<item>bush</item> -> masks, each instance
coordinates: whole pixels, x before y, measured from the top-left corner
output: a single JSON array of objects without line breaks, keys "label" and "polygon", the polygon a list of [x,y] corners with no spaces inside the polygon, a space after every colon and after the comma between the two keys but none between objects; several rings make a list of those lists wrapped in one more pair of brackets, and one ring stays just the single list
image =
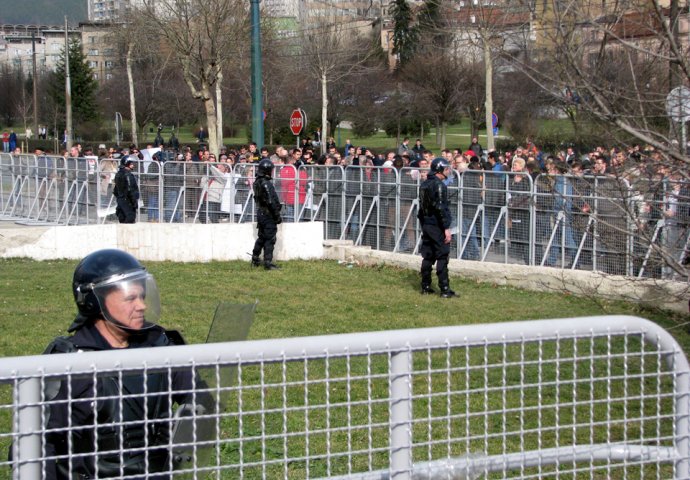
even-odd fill
[{"label": "bush", "polygon": [[[403,137],[411,137],[418,136],[422,130],[422,124],[424,124],[424,131],[428,132],[431,128],[430,122],[426,121],[422,121],[417,118],[405,118],[400,120],[400,135]],[[384,126],[384,130],[389,137],[396,137],[397,133],[398,123],[397,119],[390,119]]]},{"label": "bush", "polygon": [[75,138],[79,138],[83,142],[102,142],[111,140],[111,135],[108,129],[98,122],[85,122],[77,126]]}]

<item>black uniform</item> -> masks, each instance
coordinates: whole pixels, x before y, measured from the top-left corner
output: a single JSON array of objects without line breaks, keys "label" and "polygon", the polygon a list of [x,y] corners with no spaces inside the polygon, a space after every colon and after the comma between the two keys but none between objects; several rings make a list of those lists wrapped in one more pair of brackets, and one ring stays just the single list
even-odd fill
[{"label": "black uniform", "polygon": [[450,253],[450,244],[445,244],[445,230],[450,228],[452,220],[449,207],[447,187],[435,174],[430,173],[428,177],[420,187],[420,202],[418,216],[422,229],[422,243],[420,252],[423,258],[421,270],[423,292],[430,289],[433,263],[436,263],[436,271],[441,292],[450,291],[447,267]]},{"label": "black uniform", "polygon": [[[174,372],[149,373],[145,376],[138,372],[122,376],[121,382],[116,373],[111,376],[99,376],[94,387],[94,377],[77,377],[59,382],[46,382],[46,397],[52,400],[48,413],[46,444],[46,456],[65,456],[46,463],[46,479],[89,479],[121,476],[121,466],[125,477],[171,471],[170,448],[171,422],[167,421],[173,409],[171,403],[184,404],[194,400],[189,392],[194,388],[194,378],[189,370]],[[45,354],[108,350],[112,349],[91,321],[70,337],[58,337],[46,349]],[[129,349],[164,346],[184,343],[178,332],[166,330],[159,326],[153,326],[129,338]],[[169,479],[168,473],[145,478]]]},{"label": "black uniform", "polygon": [[267,269],[272,265],[274,247],[276,242],[277,232],[277,225],[282,222],[280,201],[270,177],[258,175],[253,185],[254,198],[257,208],[258,237],[255,243],[252,254],[252,261],[254,265],[258,265],[262,249],[263,251],[263,261]]},{"label": "black uniform", "polygon": [[115,176],[113,194],[116,198],[117,202],[116,214],[120,223],[135,223],[139,197],[140,197],[138,184],[136,179],[132,172],[125,166],[121,166]]}]

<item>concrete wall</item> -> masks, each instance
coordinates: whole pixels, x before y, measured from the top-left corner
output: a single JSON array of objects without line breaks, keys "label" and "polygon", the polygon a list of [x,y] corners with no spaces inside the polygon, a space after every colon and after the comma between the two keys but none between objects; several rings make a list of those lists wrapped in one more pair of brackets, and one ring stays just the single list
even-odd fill
[{"label": "concrete wall", "polygon": [[[545,267],[530,267],[522,265],[509,265],[452,259],[449,263],[449,274],[469,280],[498,285],[507,285],[534,291],[569,294],[599,299],[622,300],[663,309],[685,313],[689,312],[690,287],[687,283],[649,279],[636,279],[587,271],[567,270]],[[325,241],[324,258],[366,265],[385,264],[419,271],[421,264],[421,257],[414,255],[375,251],[365,247],[352,247],[351,242]],[[458,293],[462,293],[451,281],[451,286]]]},{"label": "concrete wall", "polygon": [[[164,224],[138,223],[130,225],[115,224],[79,226],[27,226],[19,228],[0,228],[0,258],[27,257],[39,260],[45,260],[61,258],[80,259],[92,251],[104,248],[118,248],[130,252],[140,260],[160,261],[165,260],[188,262],[205,262],[213,260],[248,260],[256,238],[255,223],[234,224]],[[307,259],[318,259],[323,257],[323,225],[319,222],[302,222],[280,224],[274,256],[276,260]]]}]

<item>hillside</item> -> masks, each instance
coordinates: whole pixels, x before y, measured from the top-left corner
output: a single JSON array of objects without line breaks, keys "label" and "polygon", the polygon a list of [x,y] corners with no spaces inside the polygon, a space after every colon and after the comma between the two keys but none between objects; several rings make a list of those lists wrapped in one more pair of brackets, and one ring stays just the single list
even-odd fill
[{"label": "hillside", "polygon": [[87,20],[87,11],[86,0],[0,0],[0,23],[7,24],[32,24],[59,25],[63,24],[65,15],[67,15],[69,24],[75,26],[78,22]]}]

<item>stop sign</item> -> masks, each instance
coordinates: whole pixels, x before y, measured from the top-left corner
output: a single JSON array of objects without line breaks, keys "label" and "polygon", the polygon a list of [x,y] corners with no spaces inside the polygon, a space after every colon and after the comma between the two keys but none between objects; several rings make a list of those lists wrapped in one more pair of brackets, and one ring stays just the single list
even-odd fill
[{"label": "stop sign", "polygon": [[304,127],[305,121],[305,117],[304,112],[300,109],[296,109],[291,113],[290,120],[290,129],[292,133],[296,136],[300,134]]}]

